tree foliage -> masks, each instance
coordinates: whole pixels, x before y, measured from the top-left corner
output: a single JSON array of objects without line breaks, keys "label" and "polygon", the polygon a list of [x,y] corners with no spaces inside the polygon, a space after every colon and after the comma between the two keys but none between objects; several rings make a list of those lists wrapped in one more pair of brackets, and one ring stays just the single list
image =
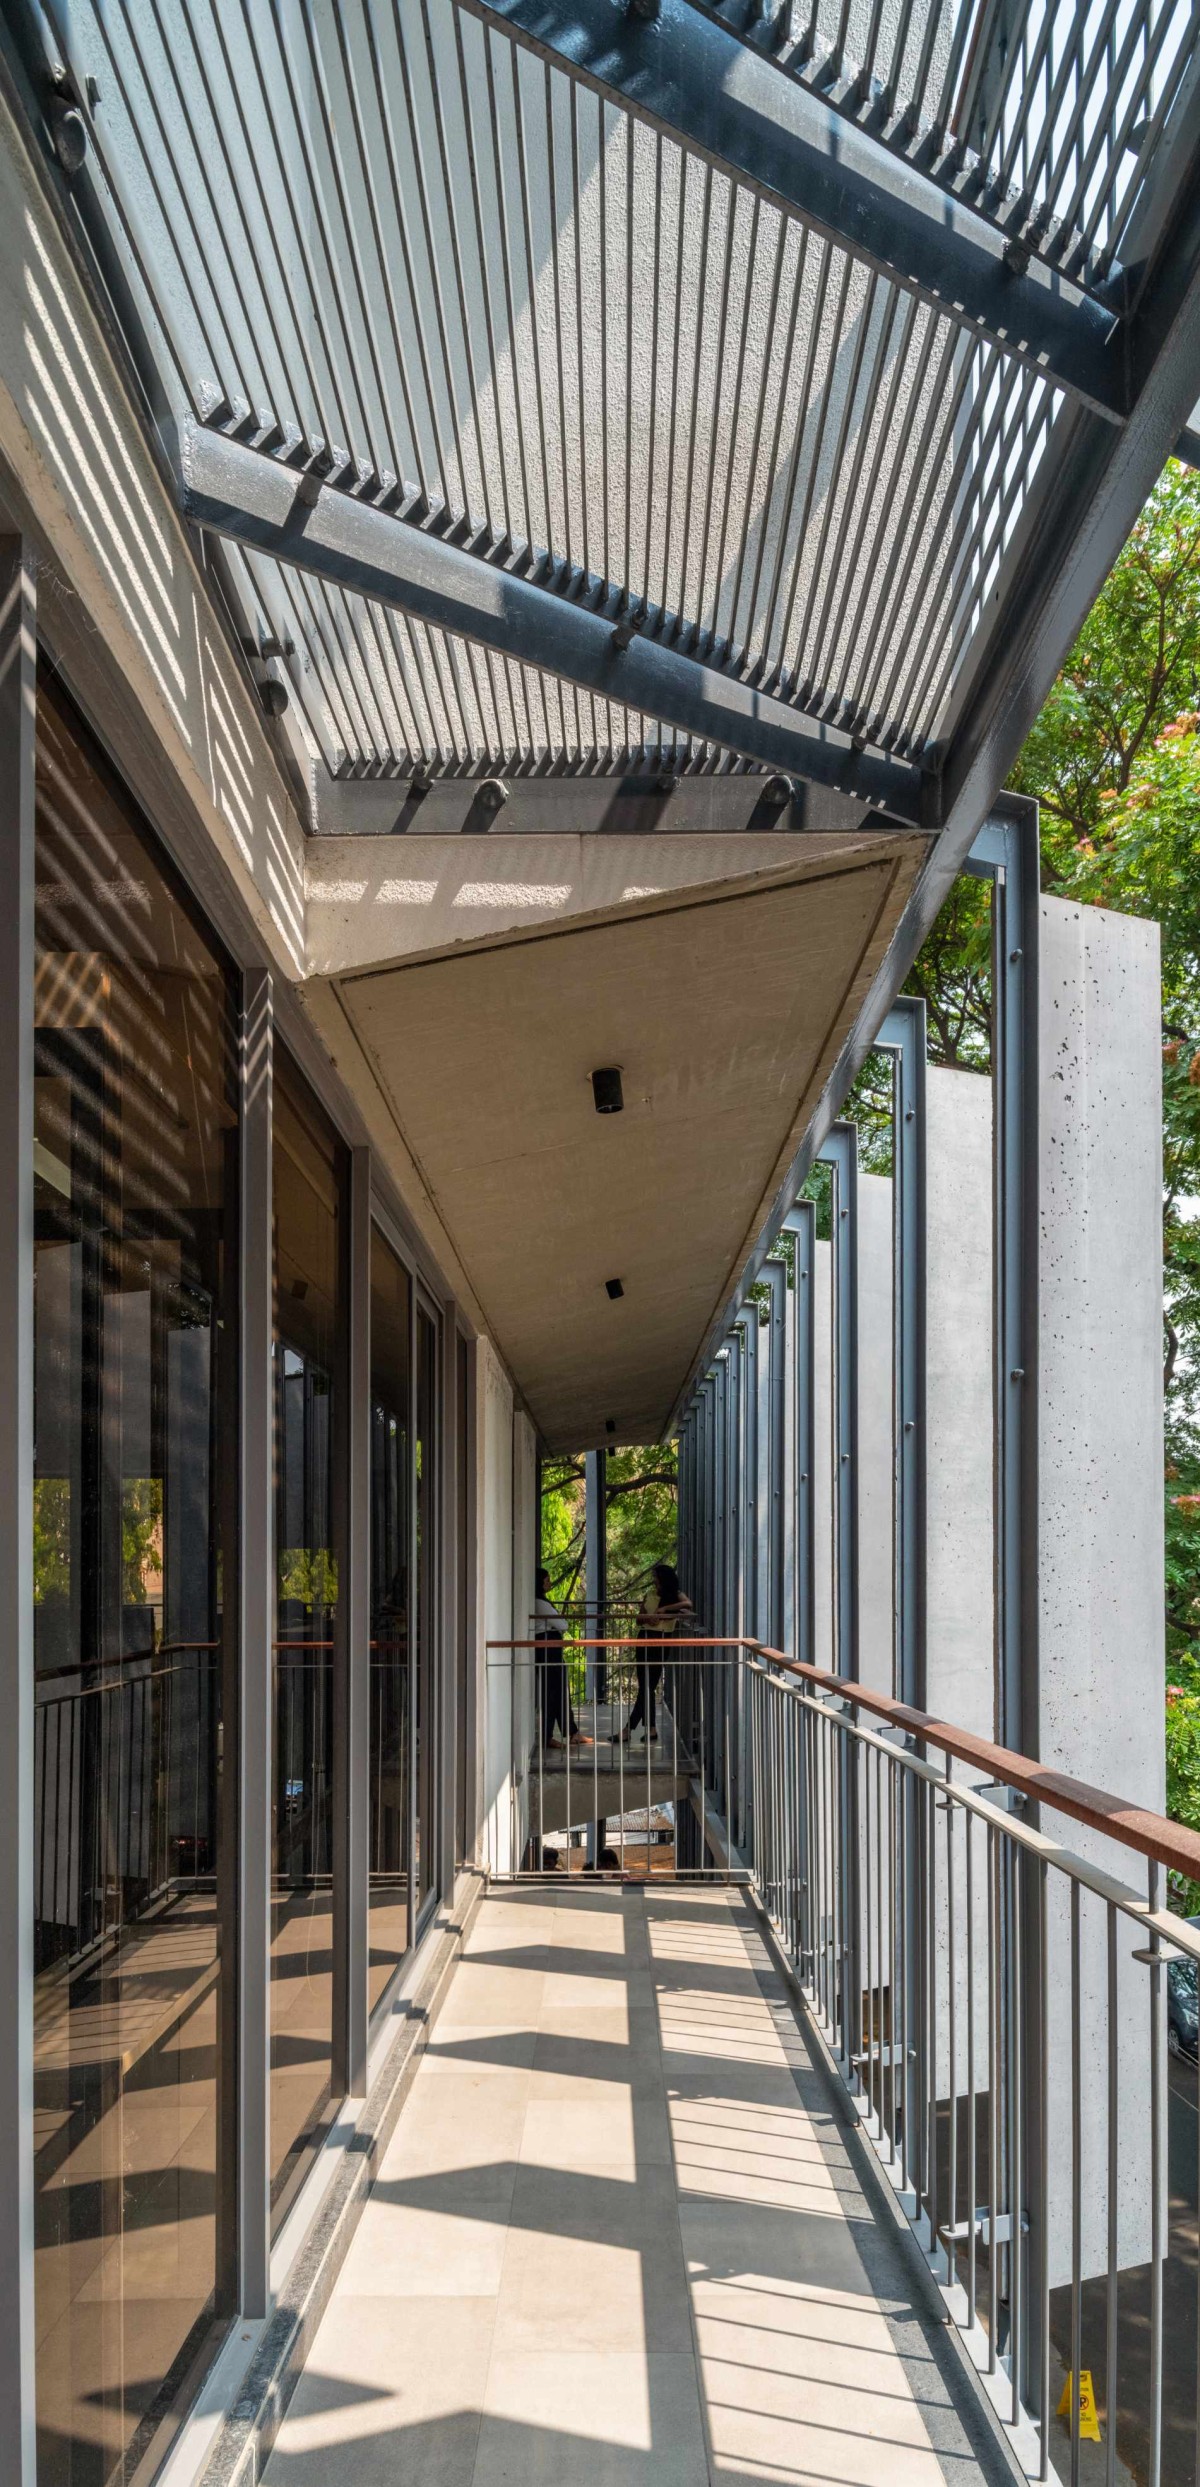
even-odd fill
[{"label": "tree foliage", "polygon": [[[609,1600],[614,1604],[639,1597],[655,1560],[675,1561],[677,1541],[677,1447],[672,1444],[612,1448],[606,1461],[606,1517]],[[551,1580],[551,1594],[558,1603],[582,1599],[585,1592],[585,1497],[583,1456],[576,1455],[546,1461],[542,1474],[541,1549]]]},{"label": "tree foliage", "polygon": [[[1164,1340],[1167,1436],[1165,1581],[1169,1678],[1181,1693],[1168,1712],[1168,1756],[1172,1806],[1200,1826],[1200,476],[1172,461],[1152,495],[1024,747],[1011,784],[1039,800],[1043,889],[1159,922],[1162,941]],[[909,987],[927,999],[931,1058],[963,1068],[987,1068],[991,1039],[989,904],[985,883],[959,881],[916,965]]]}]

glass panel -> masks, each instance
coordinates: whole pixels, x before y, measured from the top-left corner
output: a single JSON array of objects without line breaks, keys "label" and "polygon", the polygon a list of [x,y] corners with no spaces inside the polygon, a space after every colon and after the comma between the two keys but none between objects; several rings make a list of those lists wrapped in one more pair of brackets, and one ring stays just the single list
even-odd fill
[{"label": "glass panel", "polygon": [[456,1863],[461,1866],[470,1852],[473,1803],[472,1757],[468,1731],[470,1718],[469,1673],[471,1638],[467,1607],[469,1587],[468,1542],[469,1514],[469,1352],[465,1339],[456,1339],[456,1607],[457,1637],[456,1666],[457,1701],[456,1774]]},{"label": "glass panel", "polygon": [[180,2396],[233,2304],[234,1817],[222,1776],[233,1769],[237,1661],[223,1639],[222,1546],[232,1542],[217,1480],[236,1477],[236,1383],[223,1319],[236,1217],[236,1094],[230,977],[62,695],[44,675],[39,692],[37,760],[35,1118],[35,2126],[38,2472],[40,2487],[88,2487],[153,2466],[170,2437]]},{"label": "glass panel", "polygon": [[369,2005],[373,2008],[409,1946],[409,1562],[411,1523],[410,1414],[410,1279],[377,1229],[371,1230],[371,1605]]},{"label": "glass panel", "polygon": [[346,1154],[315,1100],[277,1049],[274,1113],[276,1566],[274,1873],[271,1976],[271,2196],[278,2225],[333,2112],[333,1857],[335,1648],[338,1574],[334,1493],[338,1395],[342,1386]]},{"label": "glass panel", "polygon": [[417,1322],[417,1601],[416,1774],[417,1806],[415,1828],[417,1910],[436,1885],[436,1699],[438,1519],[437,1481],[437,1331],[433,1317],[419,1306]]}]

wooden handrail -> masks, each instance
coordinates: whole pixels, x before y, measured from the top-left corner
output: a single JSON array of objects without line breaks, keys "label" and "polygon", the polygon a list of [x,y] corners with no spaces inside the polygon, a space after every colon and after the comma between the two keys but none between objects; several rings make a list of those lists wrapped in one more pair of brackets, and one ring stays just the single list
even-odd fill
[{"label": "wooden handrail", "polygon": [[[734,1636],[685,1639],[667,1635],[631,1640],[609,1638],[583,1639],[566,1633],[563,1645],[596,1649],[643,1648],[658,1652],[704,1649],[744,1650],[821,1691],[831,1694],[959,1760],[978,1765],[988,1778],[1075,1820],[1191,1881],[1200,1882],[1200,1834],[1105,1790],[1062,1773],[850,1679],[831,1675],[749,1638]],[[544,1642],[488,1640],[487,1649],[527,1650],[544,1648]]]}]

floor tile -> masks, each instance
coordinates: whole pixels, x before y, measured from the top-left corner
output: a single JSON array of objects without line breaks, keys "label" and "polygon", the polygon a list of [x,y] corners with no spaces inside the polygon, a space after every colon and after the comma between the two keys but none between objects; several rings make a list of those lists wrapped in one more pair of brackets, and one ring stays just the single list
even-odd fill
[{"label": "floor tile", "polygon": [[370,2487],[471,2487],[491,2346],[494,2300],[459,2298],[450,2322],[444,2297],[406,2299],[400,2313],[386,2298],[350,2296],[340,2286],[319,2330],[283,2422],[265,2474],[266,2487]]},{"label": "floor tile", "polygon": [[[268,2469],[266,2487],[610,2487],[946,2487],[925,2418],[939,2397],[931,2352],[899,2281],[885,2311],[858,2250],[869,2217],[850,2148],[742,1897],[733,1891],[566,1889],[486,1901],[388,2149]],[[955,2487],[974,2487],[982,2475],[963,2436]]]},{"label": "floor tile", "polygon": [[709,2476],[694,2361],[690,2353],[648,2356],[568,2351],[493,2357],[480,2433],[474,2487],[614,2487],[708,2487]]}]

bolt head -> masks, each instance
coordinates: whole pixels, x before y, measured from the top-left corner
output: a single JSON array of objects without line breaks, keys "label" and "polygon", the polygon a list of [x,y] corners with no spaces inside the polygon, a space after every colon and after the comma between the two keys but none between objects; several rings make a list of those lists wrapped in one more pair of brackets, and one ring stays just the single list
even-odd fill
[{"label": "bolt head", "polygon": [[56,158],[63,172],[71,178],[82,169],[87,154],[87,130],[82,114],[75,105],[56,104],[51,111],[51,139]]}]

